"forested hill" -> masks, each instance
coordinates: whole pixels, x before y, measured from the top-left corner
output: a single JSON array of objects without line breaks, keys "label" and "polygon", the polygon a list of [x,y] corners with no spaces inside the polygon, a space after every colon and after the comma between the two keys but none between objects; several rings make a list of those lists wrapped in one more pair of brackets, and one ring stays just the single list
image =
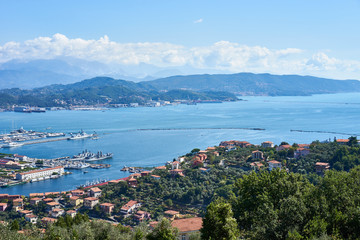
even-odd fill
[{"label": "forested hill", "polygon": [[222,91],[227,91],[244,95],[268,95],[272,96],[283,95],[305,95],[331,93],[348,92],[360,92],[360,81],[354,80],[335,80],[310,76],[288,75],[255,74],[251,73],[238,73],[236,74],[224,74],[210,75],[206,74],[202,75],[176,76],[169,77],[155,80],[144,83],[148,86],[152,86],[159,90],[182,89],[187,89],[197,91],[213,90]]},{"label": "forested hill", "polygon": [[22,90],[17,88],[0,90],[0,106],[4,107],[8,107],[12,105],[27,105],[44,107],[78,105],[109,104],[124,104],[135,103],[144,104],[152,100],[158,101],[159,100],[169,101],[178,100],[204,100],[227,101],[233,101],[238,98],[232,93],[219,91],[195,91],[175,89],[168,91],[157,91],[155,88],[138,83],[122,80],[116,80],[112,78],[104,77],[98,77],[71,84],[64,85],[60,84],[52,85],[40,88],[36,88],[31,90]]}]

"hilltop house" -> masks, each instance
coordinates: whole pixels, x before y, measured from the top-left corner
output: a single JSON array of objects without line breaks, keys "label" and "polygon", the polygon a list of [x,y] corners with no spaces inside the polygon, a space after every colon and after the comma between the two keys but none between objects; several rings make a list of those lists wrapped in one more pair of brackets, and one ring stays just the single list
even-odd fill
[{"label": "hilltop house", "polygon": [[113,210],[115,205],[111,203],[103,203],[101,204],[100,205],[100,209],[104,212],[110,215],[111,214]]},{"label": "hilltop house", "polygon": [[274,160],[272,160],[268,162],[269,166],[269,170],[272,171],[272,170],[277,168],[281,169],[281,162]]},{"label": "hilltop house", "polygon": [[94,197],[87,197],[89,198],[85,198],[84,201],[84,206],[91,209],[96,205],[99,203],[99,199]]},{"label": "hilltop house", "polygon": [[141,203],[139,203],[136,201],[130,200],[132,201],[130,201],[126,204],[121,207],[120,213],[124,215],[127,215],[133,213],[135,209],[141,206]]},{"label": "hilltop house", "polygon": [[101,196],[102,190],[97,187],[94,187],[90,189],[90,196],[93,197],[97,198]]},{"label": "hilltop house", "polygon": [[266,141],[262,143],[261,142],[261,147],[266,148],[273,148],[274,147],[274,143],[270,141]]}]

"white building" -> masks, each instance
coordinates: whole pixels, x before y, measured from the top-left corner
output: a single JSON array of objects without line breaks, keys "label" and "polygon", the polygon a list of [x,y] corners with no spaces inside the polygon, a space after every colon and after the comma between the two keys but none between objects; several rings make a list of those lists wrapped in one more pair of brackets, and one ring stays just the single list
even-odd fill
[{"label": "white building", "polygon": [[27,172],[19,173],[16,174],[16,179],[19,180],[26,181],[34,179],[49,177],[53,175],[55,173],[59,175],[63,175],[64,173],[64,167],[62,166],[57,166],[59,167],[50,168],[39,170],[35,170]]}]

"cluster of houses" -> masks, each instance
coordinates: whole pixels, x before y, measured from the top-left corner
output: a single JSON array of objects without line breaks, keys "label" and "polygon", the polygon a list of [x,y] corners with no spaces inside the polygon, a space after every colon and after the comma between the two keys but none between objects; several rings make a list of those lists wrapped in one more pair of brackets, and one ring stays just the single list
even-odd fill
[{"label": "cluster of houses", "polygon": [[[276,160],[269,160],[264,157],[264,153],[259,150],[254,150],[251,155],[251,161],[250,165],[254,170],[258,170],[263,169],[266,167],[264,164],[266,162],[270,171],[274,169],[282,169],[282,163]],[[242,148],[253,146],[253,145],[245,141],[240,141],[232,140],[230,141],[224,141],[219,144],[219,147],[224,148],[228,151],[234,150],[239,147]],[[298,159],[307,155],[310,154],[310,144],[298,144],[294,152],[294,158]],[[325,170],[331,169],[329,163],[321,162],[317,162],[315,165],[315,169],[316,173],[320,174],[324,174]],[[287,151],[293,147],[293,146],[286,144],[275,147],[275,151]],[[261,148],[274,148],[275,146],[273,142],[269,141],[261,142]],[[349,139],[336,139],[336,143],[345,145],[349,143]]]}]

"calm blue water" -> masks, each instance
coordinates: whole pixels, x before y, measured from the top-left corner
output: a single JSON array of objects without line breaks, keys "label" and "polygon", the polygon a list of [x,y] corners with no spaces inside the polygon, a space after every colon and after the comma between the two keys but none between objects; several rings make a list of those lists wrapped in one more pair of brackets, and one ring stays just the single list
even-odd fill
[{"label": "calm blue water", "polygon": [[[44,131],[48,127],[52,127],[50,131],[63,132],[76,132],[82,129],[89,133],[95,131],[101,135],[99,140],[91,140],[63,141],[31,145],[10,149],[0,149],[3,153],[16,153],[39,158],[54,158],[64,156],[72,156],[86,149],[93,151],[114,152],[114,159],[101,161],[113,165],[108,169],[88,169],[89,173],[84,174],[80,171],[72,170],[73,174],[54,180],[49,180],[0,189],[0,193],[19,194],[27,194],[33,192],[42,192],[70,190],[83,183],[96,179],[117,179],[129,175],[119,170],[124,166],[153,166],[160,165],[187,152],[196,147],[203,149],[209,146],[213,146],[224,140],[245,140],[255,144],[268,140],[278,144],[282,141],[302,143],[309,143],[314,140],[324,140],[335,137],[348,139],[348,135],[321,133],[310,133],[290,132],[291,129],[326,131],[355,134],[360,134],[360,93],[343,94],[319,95],[303,97],[242,97],[245,101],[229,103],[213,104],[184,105],[154,108],[131,108],[117,109],[104,112],[98,111],[85,112],[81,111],[59,111],[27,114],[10,112],[0,113],[0,133],[8,132],[13,128],[18,128],[22,126],[26,129]],[[171,128],[223,128],[265,128],[266,131],[205,129],[206,130],[140,131],[136,129]]]}]

